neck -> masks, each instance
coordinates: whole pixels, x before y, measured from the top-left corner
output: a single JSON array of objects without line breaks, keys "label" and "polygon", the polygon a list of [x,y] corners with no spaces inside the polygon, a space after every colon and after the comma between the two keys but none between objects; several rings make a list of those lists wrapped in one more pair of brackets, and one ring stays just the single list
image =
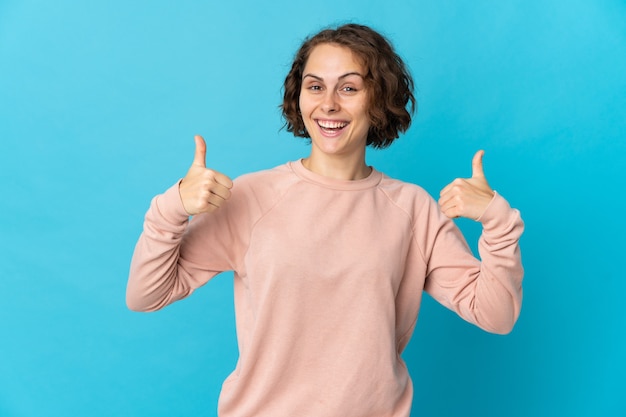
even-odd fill
[{"label": "neck", "polygon": [[338,157],[334,158],[327,155],[323,158],[318,157],[313,151],[310,156],[302,160],[303,165],[309,170],[323,176],[343,180],[359,180],[368,177],[372,171],[371,167],[367,166],[364,154],[353,158],[348,159],[344,157]]}]

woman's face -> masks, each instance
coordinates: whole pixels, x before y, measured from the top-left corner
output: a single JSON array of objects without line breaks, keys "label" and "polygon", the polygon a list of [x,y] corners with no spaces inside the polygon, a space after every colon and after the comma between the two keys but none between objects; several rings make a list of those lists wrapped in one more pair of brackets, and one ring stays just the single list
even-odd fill
[{"label": "woman's face", "polygon": [[324,154],[338,156],[364,154],[370,122],[367,112],[368,108],[368,100],[364,79],[367,71],[348,48],[334,44],[320,44],[312,50],[304,68],[299,102],[302,119],[312,142],[312,154],[320,151]]}]

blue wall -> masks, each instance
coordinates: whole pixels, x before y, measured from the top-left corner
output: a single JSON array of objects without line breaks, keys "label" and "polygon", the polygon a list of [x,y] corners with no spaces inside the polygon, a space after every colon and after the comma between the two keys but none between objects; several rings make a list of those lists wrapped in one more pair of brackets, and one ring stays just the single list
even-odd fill
[{"label": "blue wall", "polygon": [[[129,260],[150,199],[184,175],[193,157],[193,134],[202,133],[208,141],[208,164],[232,177],[306,155],[307,145],[283,132],[277,107],[283,78],[301,38],[327,24],[353,20],[371,25],[389,36],[412,69],[418,88],[419,111],[411,131],[389,149],[369,153],[369,162],[392,176],[418,183],[434,194],[456,176],[469,176],[474,150],[486,148],[485,171],[492,185],[522,211],[527,227],[522,243],[526,274],[524,311],[513,333],[503,337],[480,332],[427,298],[415,334],[405,354],[416,386],[414,416],[626,416],[626,336],[624,260],[626,135],[626,4],[623,0],[429,1],[320,0],[316,2],[277,0],[270,2],[133,1],[1,0],[0,11],[0,417],[131,416],[214,416],[220,384],[236,363],[231,275],[220,276],[188,299],[151,315],[128,312],[124,299]],[[474,222],[460,223],[472,243],[480,232]]]}]

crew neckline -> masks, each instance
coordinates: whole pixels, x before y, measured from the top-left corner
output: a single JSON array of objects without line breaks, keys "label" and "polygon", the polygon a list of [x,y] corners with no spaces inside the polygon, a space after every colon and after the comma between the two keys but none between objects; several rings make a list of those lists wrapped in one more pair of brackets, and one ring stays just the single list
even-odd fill
[{"label": "crew neckline", "polygon": [[297,176],[309,182],[328,188],[340,190],[360,190],[374,187],[378,185],[382,178],[382,173],[371,167],[371,171],[369,175],[363,179],[353,180],[345,180],[324,176],[309,170],[303,164],[302,159],[287,163],[289,166]]}]

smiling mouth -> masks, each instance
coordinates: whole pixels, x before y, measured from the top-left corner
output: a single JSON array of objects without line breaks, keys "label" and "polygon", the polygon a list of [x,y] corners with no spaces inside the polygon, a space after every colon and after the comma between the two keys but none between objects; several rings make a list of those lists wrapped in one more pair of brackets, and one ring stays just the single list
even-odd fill
[{"label": "smiling mouth", "polygon": [[317,120],[317,123],[321,130],[328,133],[333,133],[337,132],[346,127],[349,123],[350,122],[341,121],[319,120]]}]

